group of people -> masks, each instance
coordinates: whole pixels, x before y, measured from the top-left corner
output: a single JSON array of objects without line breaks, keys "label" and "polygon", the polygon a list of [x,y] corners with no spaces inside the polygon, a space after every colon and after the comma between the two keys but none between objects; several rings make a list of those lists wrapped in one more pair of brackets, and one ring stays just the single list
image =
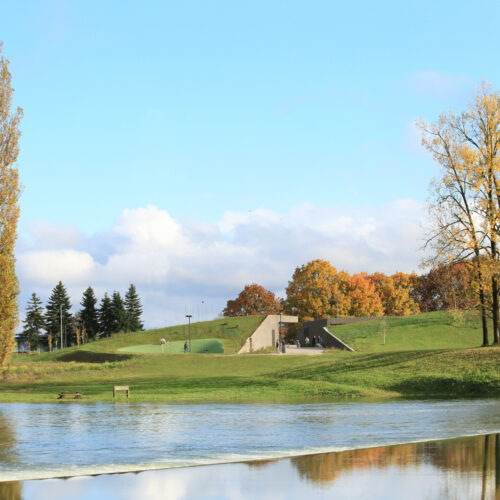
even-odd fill
[{"label": "group of people", "polygon": [[318,346],[323,346],[323,340],[322,336],[313,336],[312,339],[308,339],[310,338],[307,336],[305,338],[305,347],[309,347],[309,346],[313,347]]},{"label": "group of people", "polygon": [[[311,340],[307,335],[304,340],[304,347],[314,347],[318,346],[323,347],[323,336],[313,336]],[[276,353],[286,353],[286,343],[284,339],[280,340],[278,339],[275,345],[276,349]],[[294,340],[289,342],[293,345],[298,349],[302,347],[301,343],[299,339]]]}]

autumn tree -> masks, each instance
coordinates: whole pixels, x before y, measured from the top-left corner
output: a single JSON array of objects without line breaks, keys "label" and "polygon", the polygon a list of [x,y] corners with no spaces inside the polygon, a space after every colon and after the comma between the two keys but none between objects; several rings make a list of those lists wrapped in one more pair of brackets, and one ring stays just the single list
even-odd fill
[{"label": "autumn tree", "polygon": [[52,335],[52,338],[59,343],[60,348],[65,347],[69,347],[75,339],[72,329],[72,317],[70,312],[71,306],[70,300],[67,291],[60,280],[52,291],[51,295],[48,300],[46,308],[45,321],[47,333]]},{"label": "autumn tree", "polygon": [[338,306],[340,315],[345,315],[350,306],[348,296],[341,289],[341,284],[346,285],[346,273],[338,274],[336,268],[326,261],[319,258],[296,268],[286,290],[287,298],[287,310],[291,313],[299,316],[299,321],[307,321],[335,315]]},{"label": "autumn tree", "polygon": [[462,147],[470,149],[468,166],[472,188],[476,194],[477,209],[481,216],[481,229],[485,237],[483,249],[489,254],[488,281],[491,285],[491,306],[493,325],[493,343],[498,345],[500,332],[499,301],[499,264],[498,233],[500,229],[500,181],[499,177],[500,169],[500,92],[493,92],[489,84],[483,83],[475,95],[468,109],[456,118],[450,119],[458,141],[462,143]]},{"label": "autumn tree", "polygon": [[29,344],[30,350],[35,349],[42,343],[41,340],[42,333],[45,326],[44,314],[42,301],[40,299],[34,292],[27,304],[26,312],[26,316],[23,322],[23,335],[25,335]]},{"label": "autumn tree", "polygon": [[488,345],[487,308],[485,288],[484,248],[487,244],[487,232],[484,225],[478,191],[475,186],[475,169],[478,163],[477,152],[472,149],[460,131],[462,117],[456,117],[451,113],[442,115],[435,124],[420,123],[423,133],[423,145],[432,153],[434,158],[441,165],[441,177],[435,181],[432,191],[432,198],[429,204],[429,211],[431,219],[431,225],[426,245],[433,253],[426,263],[434,266],[470,260],[474,264],[478,285],[479,306],[481,313],[483,337],[483,345]]},{"label": "autumn tree", "polygon": [[14,90],[11,86],[11,75],[8,68],[9,62],[2,55],[2,46],[0,42],[0,292],[0,366],[5,366],[11,351],[15,346],[14,332],[18,319],[18,304],[17,299],[19,292],[18,282],[15,272],[15,265],[14,248],[17,235],[17,226],[19,215],[19,206],[20,188],[18,170],[16,164],[19,152],[20,122],[22,118],[22,110],[18,107],[15,111],[11,111]]},{"label": "autumn tree", "polygon": [[98,312],[96,307],[97,301],[93,288],[89,286],[84,292],[82,297],[81,306],[84,308],[80,311],[79,320],[79,327],[81,330],[85,329],[88,339],[93,339],[97,336],[99,328]]},{"label": "autumn tree", "polygon": [[473,288],[473,278],[472,271],[474,267],[474,263],[464,262],[461,262],[453,264],[441,265],[432,269],[427,273],[418,277],[417,291],[418,301],[422,311],[430,311],[456,309],[463,310],[469,310],[474,308],[476,304]]},{"label": "autumn tree", "polygon": [[253,284],[245,286],[236,299],[227,301],[226,307],[223,311],[223,315],[227,317],[234,316],[261,315],[274,314],[279,314],[282,308],[281,302],[275,297],[274,293],[257,284]]},{"label": "autumn tree", "polygon": [[350,305],[349,315],[358,317],[367,316],[381,316],[384,314],[384,310],[380,296],[377,292],[375,285],[367,276],[366,272],[355,274],[350,278],[349,285],[348,294],[351,306]]}]

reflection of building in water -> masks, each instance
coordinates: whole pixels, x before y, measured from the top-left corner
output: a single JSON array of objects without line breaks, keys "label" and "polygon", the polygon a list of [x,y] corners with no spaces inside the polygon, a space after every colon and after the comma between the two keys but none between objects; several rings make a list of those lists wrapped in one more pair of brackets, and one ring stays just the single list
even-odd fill
[{"label": "reflection of building in water", "polygon": [[[15,451],[16,440],[14,431],[9,421],[5,417],[1,411],[0,413],[0,463],[7,464],[13,464],[17,463],[17,455]],[[0,482],[0,499],[5,500],[22,500],[22,487],[21,482],[15,481],[11,481],[9,482]]]},{"label": "reflection of building in water", "polygon": [[353,472],[371,469],[383,469],[393,466],[401,468],[420,466],[429,464],[447,473],[452,472],[459,473],[463,480],[468,477],[471,482],[481,478],[481,483],[482,498],[500,500],[500,434],[450,440],[420,443],[363,449],[295,457],[290,460],[302,478],[317,483],[327,483],[332,482],[346,472]]}]

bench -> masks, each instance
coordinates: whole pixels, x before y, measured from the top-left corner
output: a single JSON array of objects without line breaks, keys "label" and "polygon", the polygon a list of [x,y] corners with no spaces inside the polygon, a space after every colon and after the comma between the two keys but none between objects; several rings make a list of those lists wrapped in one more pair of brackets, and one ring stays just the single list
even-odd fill
[{"label": "bench", "polygon": [[126,395],[128,399],[129,397],[130,392],[129,390],[129,386],[114,386],[113,389],[113,398],[115,398],[117,394],[118,391],[122,391],[126,392]]},{"label": "bench", "polygon": [[58,398],[59,399],[66,399],[71,397],[72,395],[73,399],[82,399],[82,393],[81,393],[77,391],[63,391],[59,393]]}]

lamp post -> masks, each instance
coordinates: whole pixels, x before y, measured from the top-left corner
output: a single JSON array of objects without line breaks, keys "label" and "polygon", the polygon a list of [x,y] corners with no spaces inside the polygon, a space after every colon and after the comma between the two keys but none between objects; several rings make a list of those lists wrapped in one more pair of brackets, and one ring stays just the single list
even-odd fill
[{"label": "lamp post", "polygon": [[282,328],[282,311],[280,311],[280,315],[279,328],[279,338],[281,344]]},{"label": "lamp post", "polygon": [[185,316],[188,318],[188,326],[189,344],[189,353],[191,353],[191,335],[190,326],[190,322],[192,315],[189,314]]}]

